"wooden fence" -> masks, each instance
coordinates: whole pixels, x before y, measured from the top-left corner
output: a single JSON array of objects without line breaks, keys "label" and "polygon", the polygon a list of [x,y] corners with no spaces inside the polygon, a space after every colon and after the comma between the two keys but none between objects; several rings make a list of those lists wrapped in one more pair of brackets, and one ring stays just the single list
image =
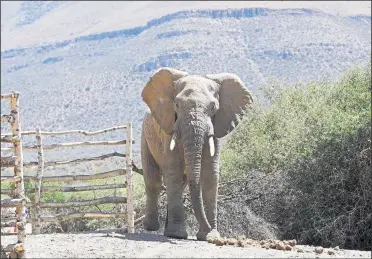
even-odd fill
[{"label": "wooden fence", "polygon": [[[31,162],[22,164],[24,168],[38,166],[36,176],[29,176],[21,177],[23,181],[35,183],[35,187],[31,189],[27,189],[22,193],[34,193],[34,197],[33,201],[27,202],[26,206],[32,208],[34,213],[31,220],[35,234],[39,234],[42,222],[54,222],[64,220],[91,218],[127,218],[127,227],[123,229],[115,229],[115,231],[123,231],[133,233],[135,224],[139,223],[144,217],[134,220],[133,190],[132,175],[133,169],[141,174],[139,169],[132,163],[132,146],[134,142],[132,135],[132,123],[130,122],[126,125],[118,126],[97,131],[91,132],[80,130],[76,130],[56,132],[43,132],[39,129],[32,131],[23,131],[20,135],[35,135],[36,139],[36,145],[27,146],[23,146],[23,150],[38,150],[38,161]],[[93,174],[52,176],[44,176],[44,167],[73,164],[84,162],[102,160],[111,157],[121,157],[125,158],[126,164],[126,168]],[[44,161],[44,150],[81,146],[91,146],[94,145],[126,145],[126,151],[124,155],[116,152],[95,157],[83,158],[67,161]],[[41,193],[57,191],[72,192],[88,191],[110,189],[116,189],[119,188],[126,188],[126,197],[106,197],[89,200],[65,202],[41,202]],[[105,141],[93,141],[77,142],[46,145],[42,145],[43,136],[52,136],[70,134],[81,134],[87,136],[91,136],[115,130],[125,130],[127,136],[127,140]],[[76,213],[53,216],[43,216],[41,212],[41,208],[65,208],[97,205],[106,203],[122,204],[126,204],[126,212],[115,213],[91,212]],[[77,186],[65,187],[67,186],[42,186],[42,183],[49,182],[87,181],[87,180],[111,178],[118,176],[126,176],[126,180],[124,184],[116,184]],[[1,188],[1,194],[13,195],[13,189],[5,189]],[[10,165],[10,162],[1,160],[1,167],[6,167]],[[12,177],[1,177],[2,182],[7,182],[11,181]],[[12,138],[11,134],[5,134],[2,138],[7,139]],[[2,148],[2,151],[9,151],[9,148]]]},{"label": "wooden fence", "polygon": [[[11,123],[12,133],[7,135],[1,135],[1,142],[12,143],[15,156],[1,157],[1,166],[14,167],[14,176],[6,178],[1,177],[2,182],[6,181],[14,183],[14,188],[10,199],[1,199],[1,208],[14,207],[16,208],[16,214],[15,225],[17,229],[17,243],[8,245],[5,250],[10,253],[13,258],[24,258],[25,254],[24,243],[26,239],[26,233],[25,229],[26,223],[26,199],[24,189],[23,164],[22,144],[21,135],[20,108],[19,110],[19,93],[15,92],[7,94],[1,94],[1,100],[6,99],[10,99],[10,115],[5,115],[1,114],[1,122]],[[11,224],[10,222],[1,222],[1,227],[5,227]],[[10,147],[4,149],[9,149]]]},{"label": "wooden fence", "polygon": [[[24,150],[38,150],[38,162],[25,163],[23,167],[29,167],[38,166],[36,176],[24,176],[24,182],[35,182],[35,188],[26,190],[26,192],[34,191],[34,200],[27,205],[33,209],[34,213],[31,221],[33,225],[34,233],[39,235],[41,228],[41,222],[53,222],[63,220],[90,218],[127,218],[127,227],[126,231],[130,233],[134,233],[134,216],[133,195],[132,172],[132,145],[134,141],[132,138],[132,125],[130,121],[127,125],[119,126],[93,132],[78,130],[55,132],[42,132],[39,128],[35,131],[25,131],[20,134],[25,135],[36,135],[36,145],[32,146],[23,146]],[[43,175],[45,167],[80,163],[90,161],[97,161],[116,156],[126,158],[126,168],[109,171],[95,174],[75,175],[49,176],[46,177]],[[93,145],[126,145],[126,151],[124,155],[116,152],[95,157],[83,158],[67,161],[56,161],[44,162],[44,150],[81,146],[91,146]],[[126,197],[106,197],[90,200],[66,202],[41,202],[40,196],[42,192],[51,192],[55,191],[72,192],[111,189],[117,188],[127,188]],[[127,140],[107,141],[93,141],[77,142],[46,145],[42,145],[42,136],[52,136],[70,134],[81,134],[87,136],[91,136],[115,130],[125,130],[127,135]],[[126,213],[113,213],[91,212],[77,213],[54,216],[41,216],[41,208],[64,208],[99,205],[108,203],[125,204],[127,208]],[[126,176],[126,184],[116,184],[77,186],[70,187],[60,186],[42,186],[42,182],[57,182],[84,181],[116,177],[119,176]],[[2,189],[1,194],[10,194],[12,189]]]}]

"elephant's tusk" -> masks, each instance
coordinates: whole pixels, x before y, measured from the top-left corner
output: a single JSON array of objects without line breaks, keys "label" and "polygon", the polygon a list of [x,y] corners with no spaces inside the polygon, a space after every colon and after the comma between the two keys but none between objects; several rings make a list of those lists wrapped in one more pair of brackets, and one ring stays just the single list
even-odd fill
[{"label": "elephant's tusk", "polygon": [[174,149],[175,145],[176,134],[173,134],[172,137],[170,144],[170,150],[172,151]]},{"label": "elephant's tusk", "polygon": [[175,141],[172,137],[170,144],[170,150],[173,150],[175,146]]},{"label": "elephant's tusk", "polygon": [[210,153],[212,158],[214,156],[215,152],[215,147],[213,137],[212,135],[209,139]]}]

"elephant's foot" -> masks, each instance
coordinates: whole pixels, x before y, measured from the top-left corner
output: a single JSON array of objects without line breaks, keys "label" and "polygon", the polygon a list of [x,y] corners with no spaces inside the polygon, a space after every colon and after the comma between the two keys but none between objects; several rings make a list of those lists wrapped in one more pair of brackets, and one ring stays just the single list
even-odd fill
[{"label": "elephant's foot", "polygon": [[197,238],[197,240],[201,241],[205,241],[210,238],[219,238],[220,236],[219,231],[218,233],[217,229],[213,229],[209,231],[205,231],[199,230],[196,236]]},{"label": "elephant's foot", "polygon": [[187,239],[188,235],[187,231],[186,230],[186,226],[182,225],[168,224],[168,225],[165,229],[164,234],[165,236],[170,237],[182,239]]},{"label": "elephant's foot", "polygon": [[144,228],[145,230],[150,231],[155,231],[159,230],[160,226],[158,219],[151,218],[147,216],[145,216],[145,218],[143,222]]}]

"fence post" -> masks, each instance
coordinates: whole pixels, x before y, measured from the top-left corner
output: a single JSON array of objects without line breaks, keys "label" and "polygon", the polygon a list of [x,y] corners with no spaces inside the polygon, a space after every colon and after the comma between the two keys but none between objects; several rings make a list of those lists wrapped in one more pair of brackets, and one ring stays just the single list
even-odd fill
[{"label": "fence post", "polygon": [[35,219],[31,222],[36,222],[35,227],[35,234],[40,234],[41,224],[40,218],[41,216],[40,201],[41,189],[42,181],[44,166],[44,160],[42,144],[41,136],[41,132],[40,128],[36,128],[36,141],[38,152],[38,168],[36,176],[35,193],[34,205],[35,207]]},{"label": "fence post", "polygon": [[127,136],[126,159],[127,181],[127,227],[128,233],[134,233],[134,216],[133,197],[133,193],[132,172],[132,122],[130,121],[127,125]]},{"label": "fence post", "polygon": [[[24,183],[23,172],[23,155],[22,151],[21,130],[20,112],[19,105],[19,93],[15,92],[12,92],[12,96],[10,100],[11,113],[14,118],[12,125],[11,123],[13,137],[16,139],[13,142],[14,147],[14,151],[16,158],[14,170],[15,177],[21,178],[15,182],[15,193],[18,197],[16,198],[26,200],[25,195]],[[22,202],[16,209],[16,217],[17,235],[18,243],[24,244],[26,237],[25,226],[26,228],[26,203]],[[25,252],[23,249],[18,255],[19,258],[25,258]]]}]

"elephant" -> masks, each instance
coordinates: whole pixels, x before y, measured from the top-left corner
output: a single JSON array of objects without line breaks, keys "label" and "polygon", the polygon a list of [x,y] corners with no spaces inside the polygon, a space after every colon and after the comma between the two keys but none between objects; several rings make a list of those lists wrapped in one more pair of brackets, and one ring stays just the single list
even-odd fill
[{"label": "elephant", "polygon": [[144,229],[150,231],[159,230],[160,226],[158,219],[158,199],[161,191],[165,184],[167,199],[167,216],[165,224],[164,236],[183,239],[188,239],[185,220],[185,211],[183,206],[182,197],[186,184],[188,184],[193,211],[199,225],[199,229],[196,236],[198,240],[206,240],[210,237],[220,237],[217,228],[217,204],[219,173],[220,139],[232,131],[239,123],[253,101],[252,95],[238,76],[231,73],[212,74],[204,76],[190,75],[186,72],[174,68],[164,67],[157,70],[149,79],[142,91],[142,98],[148,107],[142,124],[141,141],[141,157],[146,196],[145,215],[143,222]]}]

